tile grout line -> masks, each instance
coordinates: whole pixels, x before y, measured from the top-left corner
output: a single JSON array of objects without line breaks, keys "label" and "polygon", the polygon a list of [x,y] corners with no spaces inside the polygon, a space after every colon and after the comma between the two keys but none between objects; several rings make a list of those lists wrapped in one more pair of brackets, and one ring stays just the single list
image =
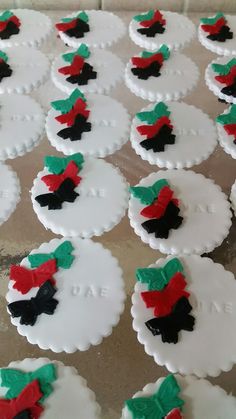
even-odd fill
[{"label": "tile grout line", "polygon": [[183,13],[184,14],[186,15],[189,10],[189,0],[184,0]]}]

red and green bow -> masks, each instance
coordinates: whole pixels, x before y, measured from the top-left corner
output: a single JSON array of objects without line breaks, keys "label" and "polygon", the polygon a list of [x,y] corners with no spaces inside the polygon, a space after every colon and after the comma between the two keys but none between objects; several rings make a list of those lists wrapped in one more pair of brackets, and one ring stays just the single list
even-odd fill
[{"label": "red and green bow", "polygon": [[164,26],[166,25],[166,21],[163,17],[163,14],[158,10],[151,10],[146,13],[144,13],[134,16],[134,18],[133,19],[138,22],[139,22],[140,25],[146,28],[153,26],[156,22],[160,23],[163,27]]},{"label": "red and green bow", "polygon": [[170,119],[169,120],[170,112],[167,105],[162,102],[160,102],[150,111],[140,112],[136,114],[136,116],[139,120],[144,121],[148,123],[148,125],[140,125],[136,127],[137,131],[142,135],[143,135],[148,139],[153,137],[157,135],[161,128],[165,125],[166,125],[173,129],[173,126]]},{"label": "red and green bow", "polygon": [[50,191],[56,191],[66,179],[70,179],[73,183],[75,187],[78,186],[82,179],[78,174],[80,170],[82,170],[83,165],[84,161],[83,155],[80,153],[76,153],[70,156],[61,158],[60,157],[48,156],[45,157],[45,165],[52,174],[46,175],[41,178],[43,182],[47,185]]},{"label": "red and green bow", "polygon": [[77,115],[83,115],[86,119],[90,116],[90,111],[87,107],[87,101],[83,93],[79,89],[75,89],[67,99],[55,101],[51,103],[52,107],[56,110],[60,112],[60,114],[54,118],[61,124],[65,124],[68,126],[73,126],[74,122]]},{"label": "red and green bow", "polygon": [[233,135],[234,139],[234,142],[236,142],[236,105],[234,104],[232,104],[228,113],[226,113],[219,115],[216,119],[216,121],[224,127],[224,129],[228,135]]},{"label": "red and green bow", "polygon": [[63,60],[69,63],[70,65],[60,68],[58,71],[63,74],[72,76],[80,74],[82,70],[85,63],[85,59],[90,57],[90,53],[89,49],[86,44],[81,44],[79,48],[74,52],[68,53],[62,55]]},{"label": "red and green bow", "polygon": [[7,27],[10,22],[11,22],[18,28],[20,27],[21,23],[18,17],[11,12],[10,10],[5,10],[0,16],[0,32],[3,32]]},{"label": "red and green bow", "polygon": [[212,64],[212,68],[215,73],[218,73],[218,76],[215,76],[215,80],[222,84],[224,84],[228,86],[232,85],[235,81],[236,75],[236,58],[232,58],[229,62],[223,65],[222,64],[214,63]]},{"label": "red and green bow", "polygon": [[202,18],[200,19],[201,25],[201,29],[205,32],[209,33],[210,34],[214,34],[219,33],[219,32],[223,26],[227,25],[227,21],[223,13],[217,13],[214,17],[208,18]]},{"label": "red and green bow", "polygon": [[76,28],[77,25],[79,25],[79,21],[83,22],[87,24],[88,24],[89,18],[87,13],[85,12],[81,12],[76,15],[76,16],[69,18],[62,18],[60,23],[58,23],[55,25],[58,31],[65,32],[69,31],[68,30]]},{"label": "red and green bow", "polygon": [[156,62],[161,66],[163,65],[163,61],[168,59],[170,55],[170,52],[168,46],[164,45],[162,45],[157,51],[153,52],[143,51],[140,56],[136,56],[131,58],[132,64],[137,68],[141,68],[143,69],[149,67],[152,63]]}]

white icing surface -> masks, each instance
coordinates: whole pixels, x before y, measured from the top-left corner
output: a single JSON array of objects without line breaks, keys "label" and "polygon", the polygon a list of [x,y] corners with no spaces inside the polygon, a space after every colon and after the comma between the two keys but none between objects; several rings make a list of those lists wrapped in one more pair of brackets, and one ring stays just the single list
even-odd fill
[{"label": "white icing surface", "polygon": [[21,23],[20,30],[18,34],[13,35],[8,39],[0,39],[0,48],[22,46],[29,46],[40,47],[43,41],[45,41],[52,32],[52,23],[50,18],[44,14],[38,11],[25,9],[10,9],[19,19]]},{"label": "white icing surface", "polygon": [[[119,322],[120,316],[124,308],[124,301],[125,297],[122,273],[117,261],[101,244],[88,240],[78,238],[70,240],[74,248],[72,253],[75,257],[73,263],[69,269],[60,268],[53,276],[56,282],[57,292],[54,296],[59,302],[53,315],[42,314],[38,317],[34,326],[20,325],[20,318],[11,318],[11,322],[16,326],[19,334],[25,336],[30,343],[36,344],[42,349],[50,349],[55,352],[66,352],[71,353],[77,350],[85,351],[92,345],[100,344],[103,338],[110,335],[113,327]],[[8,302],[31,298],[37,294],[38,288],[33,288],[25,295],[12,288],[14,282],[10,280],[8,293],[6,297]],[[66,239],[54,239],[48,243],[43,243],[39,248],[30,253],[48,253],[54,251]],[[22,262],[22,266],[31,267],[26,257]]]},{"label": "white icing surface", "polygon": [[40,105],[35,100],[28,96],[18,95],[15,94],[11,95],[0,96],[0,135],[1,139],[0,146],[0,160],[4,160],[10,158],[14,158],[20,155],[24,155],[27,151],[31,151],[40,141],[43,137],[45,120],[44,113]]},{"label": "white icing surface", "polygon": [[93,66],[94,71],[97,71],[97,79],[90,79],[86,85],[81,85],[73,84],[65,80],[70,76],[68,75],[64,75],[58,72],[59,69],[70,64],[63,60],[62,55],[56,58],[54,62],[53,62],[51,75],[54,83],[59,89],[67,93],[67,94],[71,94],[76,87],[80,89],[82,92],[97,93],[103,94],[104,93],[109,93],[111,89],[119,82],[123,79],[124,65],[120,59],[115,55],[109,51],[103,50],[99,50],[95,50],[91,50],[91,54],[89,58],[85,60],[88,63]]},{"label": "white icing surface", "polygon": [[[114,43],[124,36],[126,32],[126,28],[123,22],[119,17],[112,13],[107,11],[86,10],[87,15],[88,13],[89,21],[90,31],[84,34],[84,37],[76,39],[75,37],[70,37],[66,34],[60,31],[59,30],[59,34],[63,42],[67,45],[71,47],[76,48],[82,43],[86,43],[90,47],[96,47],[105,48],[109,47]],[[72,17],[77,15],[81,11],[77,11],[67,16],[68,17]]]},{"label": "white icing surface", "polygon": [[236,180],[231,189],[231,194],[230,198],[232,206],[232,207],[234,211],[235,217],[236,215]]},{"label": "white icing surface", "polygon": [[[139,143],[147,138],[136,130],[136,126],[144,125],[148,124],[134,117],[131,128],[131,144],[136,152],[143,160],[147,160],[150,164],[154,164],[160,167],[165,167],[169,169],[189,167],[199,163],[208,158],[213,151],[217,143],[217,133],[213,121],[201,110],[191,105],[175,102],[168,102],[168,108],[171,112],[170,119],[173,125],[173,129],[172,134],[176,135],[175,144],[165,145],[165,151],[161,152],[155,152],[152,150],[146,150]],[[155,105],[151,104],[140,111],[151,111]]]},{"label": "white icing surface", "polygon": [[232,103],[236,104],[236,97],[226,95],[221,92],[221,91],[226,85],[221,83],[216,80],[215,81],[215,76],[218,76],[219,74],[214,72],[211,66],[213,63],[222,64],[222,65],[226,64],[230,61],[230,57],[224,56],[226,57],[220,57],[216,59],[213,60],[207,67],[205,73],[205,81],[209,89],[219,98],[226,101],[228,103]]},{"label": "white icing surface", "polygon": [[64,140],[56,134],[62,129],[67,128],[67,124],[61,124],[54,119],[61,113],[51,108],[48,114],[46,122],[46,129],[48,138],[51,143],[57,150],[62,152],[67,155],[80,152],[85,156],[104,157],[119,149],[128,140],[130,125],[130,118],[128,113],[121,103],[110,97],[102,95],[90,94],[86,96],[87,102],[87,106],[90,111],[89,119],[86,121],[91,122],[92,126],[91,131],[82,133],[81,140],[73,141],[69,139]]},{"label": "white icing surface", "polygon": [[[226,153],[231,155],[235,160],[236,158],[236,145],[234,142],[234,137],[233,135],[229,135],[225,130],[223,125],[219,123],[217,123],[217,127],[219,136],[219,142],[220,144],[223,148]],[[230,110],[230,107],[223,112],[223,114],[228,114]]]},{"label": "white icing surface", "polygon": [[161,11],[163,17],[166,21],[165,32],[162,34],[157,34],[153,37],[148,37],[139,33],[137,29],[143,28],[140,23],[132,19],[129,26],[129,34],[134,43],[145,49],[152,50],[159,49],[163,43],[166,45],[172,50],[177,50],[184,47],[192,41],[196,34],[195,26],[191,20],[185,16],[177,13],[166,11]]},{"label": "white icing surface", "polygon": [[14,47],[4,50],[8,56],[8,63],[12,70],[12,75],[9,77],[5,77],[1,80],[0,85],[0,94],[5,93],[29,93],[33,89],[39,87],[46,79],[48,75],[49,67],[49,62],[46,56],[41,52],[33,48],[27,47]]},{"label": "white icing surface", "polygon": [[141,237],[142,241],[149,244],[154,249],[158,249],[165,254],[201,254],[212,251],[215,247],[219,246],[227,235],[231,224],[231,212],[229,208],[229,203],[218,185],[214,184],[212,180],[205,177],[192,171],[187,171],[181,170],[169,170],[152,173],[147,177],[142,179],[139,184],[141,186],[149,186],[159,179],[165,178],[170,184],[176,198],[180,200],[180,214],[184,219],[182,224],[177,230],[171,229],[168,239],[155,238],[154,233],[148,234],[141,224],[148,219],[140,215],[140,211],[145,207],[138,199],[131,197],[129,203],[129,209],[128,213],[131,225],[134,229],[137,235]]},{"label": "white icing surface", "polygon": [[234,55],[236,55],[236,16],[229,15],[225,15],[225,16],[227,20],[227,26],[229,26],[231,31],[233,32],[233,38],[231,39],[227,39],[225,42],[213,41],[207,38],[209,34],[208,32],[204,32],[201,28],[201,25],[199,25],[198,32],[198,36],[199,40],[204,47],[213,52],[219,55],[229,56]]},{"label": "white icing surface", "polygon": [[[182,412],[185,419],[226,419],[234,419],[236,416],[236,399],[232,396],[227,394],[223,389],[218,386],[214,386],[208,381],[204,379],[198,379],[194,377],[183,377],[176,375],[175,377],[180,387],[181,387],[180,398],[185,401]],[[160,378],[154,383],[147,384],[142,391],[137,392],[133,397],[148,397],[155,393],[159,388],[165,377]],[[132,415],[125,406],[122,412],[122,419],[132,419]]]},{"label": "white icing surface", "polygon": [[163,65],[160,70],[161,74],[159,77],[150,77],[146,80],[139,79],[131,72],[131,68],[134,67],[130,60],[126,66],[125,75],[125,81],[128,87],[134,94],[150,101],[162,101],[179,100],[188,94],[196,85],[199,77],[199,71],[197,66],[191,59],[184,55],[179,53],[171,53],[169,59],[163,62]]},{"label": "white icing surface", "polygon": [[79,174],[82,178],[81,182],[75,189],[80,195],[73,203],[65,202],[62,205],[62,209],[58,210],[48,210],[48,207],[42,207],[34,200],[35,196],[49,192],[47,187],[41,179],[42,176],[49,174],[46,168],[38,174],[31,191],[32,195],[33,208],[42,223],[46,229],[50,229],[56,234],[60,234],[64,236],[79,236],[88,238],[94,235],[98,236],[111,229],[120,222],[125,213],[127,207],[128,199],[127,185],[124,178],[116,168],[110,164],[100,159],[92,159],[85,159],[83,167]]},{"label": "white icing surface", "polygon": [[20,186],[19,181],[17,175],[13,171],[10,166],[0,163],[0,225],[9,218],[15,209],[17,204],[20,199]]},{"label": "white icing surface", "polygon": [[[147,309],[142,298],[140,292],[148,290],[147,284],[136,282],[132,302],[131,313],[133,317],[133,327],[137,334],[139,342],[143,344],[147,354],[153,356],[156,363],[167,368],[172,373],[178,372],[183,375],[194,374],[200,377],[211,376],[217,376],[223,371],[229,371],[236,362],[236,338],[234,332],[236,325],[236,284],[234,276],[231,272],[225,270],[222,265],[214,263],[211,259],[195,255],[179,257],[183,264],[187,285],[185,289],[190,293],[189,301],[193,308],[190,314],[196,318],[193,332],[182,330],[179,334],[179,341],[175,344],[162,342],[161,336],[153,336],[144,323],[154,317],[153,308]],[[164,266],[167,260],[171,259],[170,255],[166,260],[161,258],[156,262],[156,266]]]},{"label": "white icing surface", "polygon": [[[46,398],[43,404],[45,411],[41,414],[40,419],[64,418],[71,419],[96,419],[100,418],[100,408],[95,399],[95,394],[87,386],[86,380],[80,376],[75,368],[66,366],[58,361],[52,361],[46,358],[41,358],[35,359],[27,358],[22,361],[13,361],[7,367],[17,369],[24,372],[31,372],[49,363],[54,363],[56,366],[57,376],[57,380],[52,383],[53,391],[48,398]],[[4,396],[5,392],[4,388],[0,388],[0,396]]]}]

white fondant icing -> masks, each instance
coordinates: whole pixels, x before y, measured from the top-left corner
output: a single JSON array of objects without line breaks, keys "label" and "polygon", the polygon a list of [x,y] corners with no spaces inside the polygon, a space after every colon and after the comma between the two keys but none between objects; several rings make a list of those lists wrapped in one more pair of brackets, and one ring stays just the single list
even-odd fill
[{"label": "white fondant icing", "polygon": [[[217,127],[219,136],[219,142],[220,144],[223,148],[226,153],[231,155],[235,160],[236,158],[236,145],[234,142],[234,137],[233,135],[229,135],[225,130],[223,125],[219,123],[217,123]],[[230,107],[223,112],[223,114],[228,114],[230,110]]]},{"label": "white fondant icing", "polygon": [[[46,358],[41,358],[35,359],[31,358],[27,358],[22,361],[13,361],[7,367],[17,369],[24,372],[31,372],[49,363],[56,364],[57,380],[52,383],[53,391],[48,398],[46,398],[43,404],[45,409],[39,418],[46,419],[58,418],[77,419],[100,419],[100,406],[96,403],[95,394],[87,387],[87,383],[85,379],[78,375],[77,370],[73,367],[64,366],[64,364],[58,361],[52,361]],[[6,389],[0,387],[0,396],[4,396]]]},{"label": "white fondant icing", "polygon": [[[218,376],[221,371],[229,371],[236,361],[236,340],[234,332],[236,323],[236,284],[234,276],[231,272],[225,270],[223,266],[215,263],[211,259],[194,255],[179,257],[183,265],[187,284],[186,291],[190,293],[189,301],[193,308],[190,314],[195,317],[195,324],[192,332],[182,330],[179,334],[179,341],[175,344],[162,342],[161,336],[153,336],[144,323],[154,317],[154,308],[147,308],[141,296],[140,292],[148,290],[147,284],[143,284],[137,281],[132,299],[131,313],[133,317],[133,327],[137,334],[138,341],[144,345],[146,353],[154,357],[155,362],[160,365],[165,365],[170,372],[178,372],[183,375],[194,374],[200,377],[211,376]],[[165,259],[159,259],[154,266],[164,266],[171,256]]]},{"label": "white fondant icing", "polygon": [[0,163],[0,225],[8,219],[15,209],[17,204],[20,199],[20,186],[19,181],[17,175],[13,171],[10,166]]},{"label": "white fondant icing", "polygon": [[57,150],[62,152],[67,155],[80,152],[85,156],[104,157],[112,153],[117,150],[128,140],[130,124],[130,118],[127,111],[121,103],[110,97],[102,95],[90,94],[86,95],[87,103],[87,108],[91,111],[87,121],[92,123],[91,131],[82,133],[81,140],[73,141],[69,139],[64,140],[56,134],[62,129],[67,128],[67,124],[61,124],[55,120],[56,116],[60,115],[60,112],[54,110],[53,108],[49,111],[46,122],[46,129],[48,138],[51,143]]},{"label": "white fondant icing", "polygon": [[127,86],[134,94],[150,101],[162,101],[179,100],[188,94],[196,85],[199,77],[199,70],[195,63],[188,57],[182,54],[173,52],[170,55],[169,59],[163,62],[163,65],[160,71],[161,75],[157,77],[150,76],[147,80],[138,79],[131,71],[131,68],[134,67],[130,60],[127,64],[125,71],[125,81]]},{"label": "white fondant icing", "polygon": [[31,191],[32,195],[33,208],[42,223],[46,229],[50,229],[56,234],[60,234],[64,236],[79,236],[88,238],[94,235],[98,236],[111,229],[120,222],[125,213],[127,207],[128,199],[127,185],[123,177],[118,170],[108,163],[99,159],[88,159],[85,160],[82,170],[79,174],[82,178],[81,182],[75,189],[80,195],[73,203],[65,202],[62,205],[62,209],[58,210],[50,210],[46,207],[41,207],[34,198],[38,195],[48,193],[48,188],[41,179],[43,175],[50,174],[46,168],[38,174]]},{"label": "white fondant icing", "polygon": [[233,38],[231,39],[227,39],[225,42],[213,41],[207,38],[208,34],[210,33],[204,31],[201,29],[201,25],[199,25],[198,32],[198,36],[199,40],[204,47],[213,52],[219,55],[229,56],[236,55],[236,16],[228,15],[224,15],[227,20],[227,26],[229,26],[231,31],[233,32]]},{"label": "white fondant icing", "polygon": [[205,73],[205,80],[206,84],[211,91],[219,98],[226,101],[228,103],[232,103],[236,104],[236,97],[231,96],[223,94],[221,91],[226,85],[221,83],[216,80],[214,78],[220,74],[214,72],[211,66],[212,66],[213,63],[222,64],[222,65],[226,64],[230,61],[230,57],[224,56],[213,60],[207,67]]},{"label": "white fondant icing", "polygon": [[85,61],[94,67],[93,68],[97,73],[97,79],[90,79],[86,85],[81,85],[73,84],[65,80],[69,77],[59,73],[58,70],[59,69],[70,64],[63,60],[62,55],[56,58],[54,62],[53,62],[51,75],[54,83],[59,89],[67,93],[67,94],[71,94],[76,87],[80,89],[82,92],[97,93],[103,94],[104,93],[109,93],[112,88],[119,82],[123,79],[124,66],[121,60],[115,55],[109,51],[103,50],[99,50],[95,50],[91,50],[91,56]]},{"label": "white fondant icing", "polygon": [[23,155],[27,152],[32,150],[40,141],[43,137],[45,120],[44,113],[40,105],[35,100],[28,96],[18,95],[15,94],[11,95],[0,95],[0,134],[1,138],[0,147],[0,160],[5,160],[9,158],[14,158]]},{"label": "white fondant icing", "polygon": [[13,35],[8,39],[0,39],[0,48],[22,46],[27,46],[40,47],[41,45],[48,37],[52,32],[52,23],[50,18],[44,14],[38,11],[26,9],[11,9],[12,13],[14,13],[19,19],[21,23],[20,30],[18,34]]},{"label": "white fondant icing", "polygon": [[[181,389],[179,396],[185,403],[182,412],[185,419],[198,419],[202,418],[213,419],[234,419],[236,415],[236,399],[232,395],[228,395],[223,389],[218,386],[213,385],[208,381],[204,379],[198,379],[194,377],[181,377],[180,375],[176,375],[175,377]],[[148,397],[155,393],[159,388],[165,377],[160,378],[154,383],[147,384],[142,391],[137,392],[133,397]],[[122,419],[132,419],[132,415],[125,406],[122,412]]]},{"label": "white fondant icing", "polygon": [[231,189],[230,201],[231,200],[232,207],[234,211],[235,217],[236,215],[236,180]]},{"label": "white fondant icing", "polygon": [[[94,47],[105,48],[109,47],[116,42],[125,35],[126,31],[126,27],[121,19],[113,13],[107,11],[85,10],[89,18],[88,23],[90,27],[90,31],[84,34],[84,37],[76,39],[75,37],[70,37],[66,34],[60,31],[59,30],[59,34],[63,42],[67,45],[73,48],[77,48],[82,43],[86,43],[90,47]],[[71,14],[66,17],[71,17],[75,16],[81,12],[79,11]]]},{"label": "white fondant icing", "polygon": [[[142,125],[148,124],[139,120],[136,116],[133,120],[131,128],[131,144],[136,152],[143,160],[147,160],[150,164],[154,164],[160,167],[165,167],[169,169],[189,167],[199,163],[208,158],[213,151],[217,143],[217,133],[213,121],[201,110],[191,105],[175,102],[168,102],[168,108],[171,112],[170,117],[173,127],[172,134],[176,135],[175,144],[166,145],[164,152],[155,152],[152,150],[147,150],[139,144],[147,138],[137,131],[136,127]],[[142,111],[149,111],[153,109],[153,105],[150,105],[142,109]]]},{"label": "white fondant icing", "polygon": [[196,34],[195,26],[191,20],[185,16],[174,12],[165,11],[161,11],[163,17],[166,21],[165,32],[161,34],[157,33],[154,37],[148,37],[139,33],[137,29],[143,28],[142,27],[139,22],[132,19],[129,25],[129,34],[134,43],[145,49],[152,50],[159,49],[163,43],[166,45],[172,50],[177,50],[183,48],[192,41]]},{"label": "white fondant icing", "polygon": [[33,48],[27,47],[14,47],[4,50],[8,56],[8,63],[12,70],[12,75],[9,77],[5,77],[1,80],[0,85],[0,94],[5,93],[29,93],[33,89],[39,87],[46,79],[48,75],[49,67],[49,62],[46,56],[40,51]]},{"label": "white fondant icing", "polygon": [[159,179],[165,178],[170,184],[171,189],[174,191],[174,195],[180,202],[180,214],[183,218],[183,224],[176,230],[170,230],[168,239],[155,238],[154,234],[148,234],[141,224],[148,219],[140,215],[140,211],[145,207],[138,199],[131,196],[129,203],[129,209],[128,213],[131,225],[134,229],[137,235],[141,237],[142,241],[149,244],[154,249],[159,249],[162,253],[173,254],[201,254],[212,251],[215,247],[219,246],[227,235],[231,224],[231,213],[228,202],[225,195],[218,186],[212,180],[194,172],[179,169],[181,170],[161,170],[156,173],[152,173],[147,177],[142,179],[139,184],[141,186],[149,186]]}]

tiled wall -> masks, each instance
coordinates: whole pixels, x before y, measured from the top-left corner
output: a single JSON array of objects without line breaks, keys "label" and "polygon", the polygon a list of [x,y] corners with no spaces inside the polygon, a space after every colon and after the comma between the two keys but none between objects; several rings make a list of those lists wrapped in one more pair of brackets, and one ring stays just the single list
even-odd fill
[{"label": "tiled wall", "polygon": [[101,8],[109,10],[147,10],[150,8],[159,8],[164,10],[183,11],[213,11],[236,12],[236,0],[0,0],[0,9],[6,8],[21,7],[39,9],[66,9],[70,10],[87,9],[96,9]]}]

